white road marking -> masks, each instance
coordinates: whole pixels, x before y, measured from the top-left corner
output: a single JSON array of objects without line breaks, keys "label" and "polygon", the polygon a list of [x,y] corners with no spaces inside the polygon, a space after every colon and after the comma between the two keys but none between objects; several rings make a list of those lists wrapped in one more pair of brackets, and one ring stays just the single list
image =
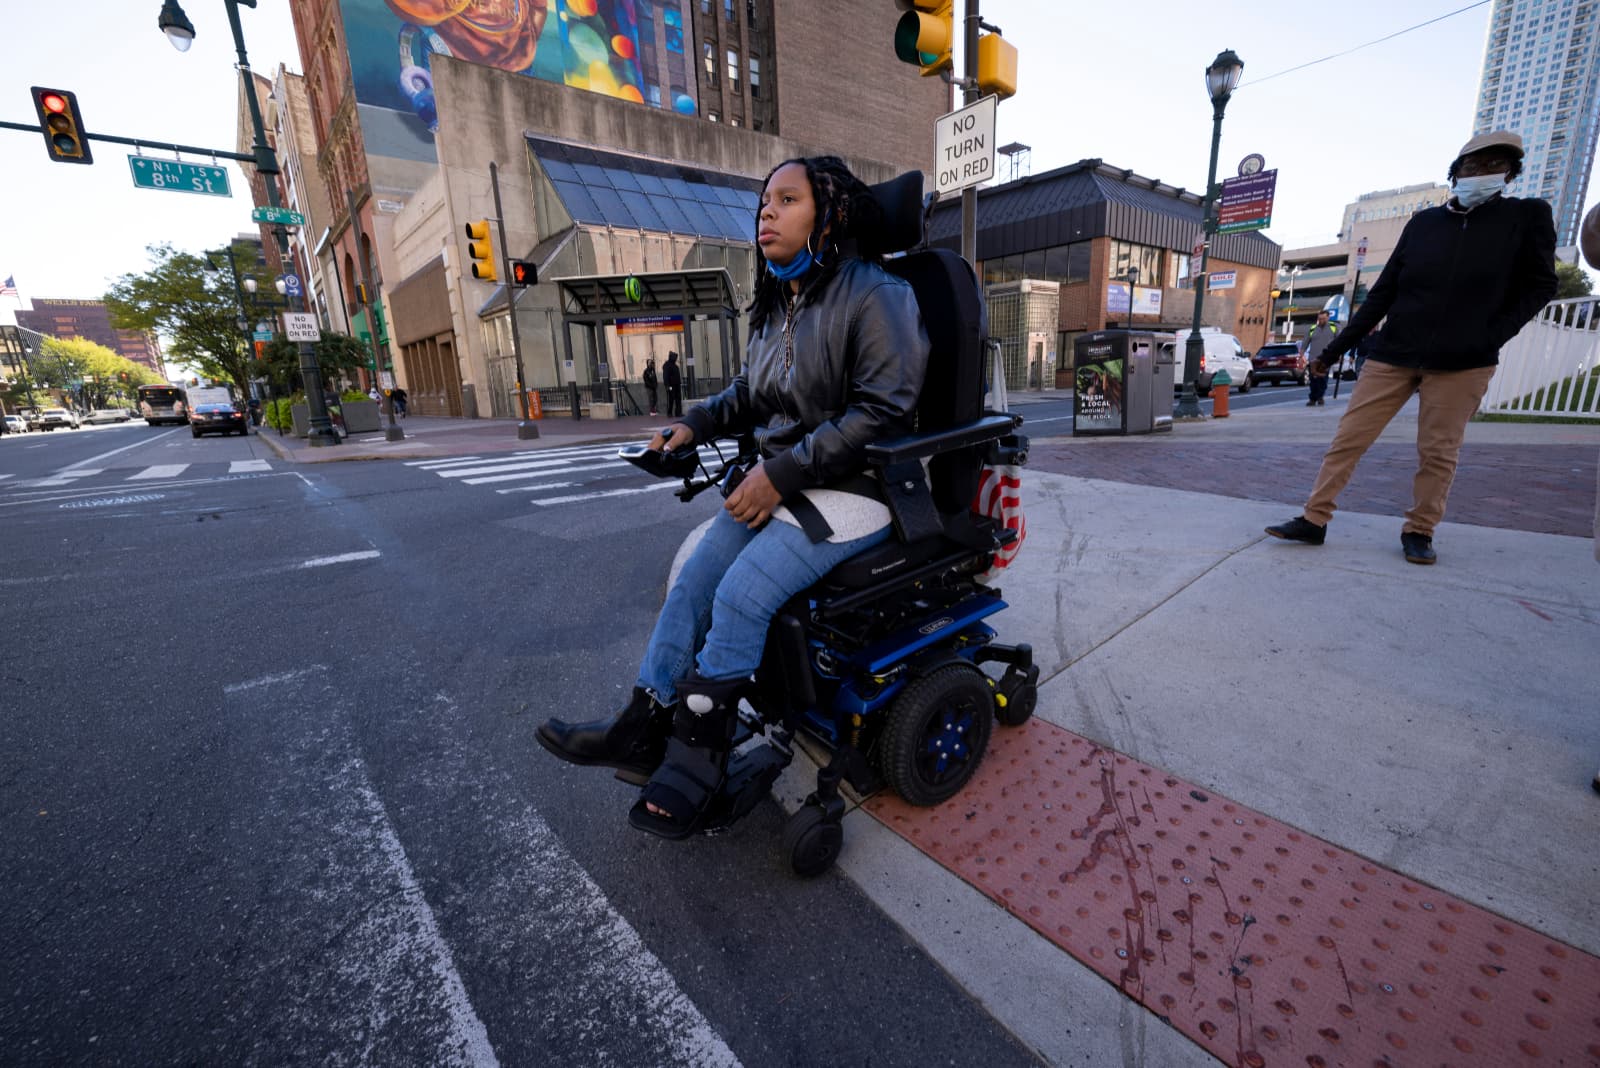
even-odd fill
[{"label": "white road marking", "polygon": [[581,484],[576,482],[558,482],[554,483],[542,484],[536,487],[530,487],[525,485],[512,488],[495,490],[499,494],[515,494],[526,493],[533,488],[544,490],[566,488]]},{"label": "white road marking", "polygon": [[538,460],[503,461],[491,464],[444,470],[434,472],[444,478],[456,478],[497,473],[509,471],[559,467],[567,466],[571,461],[564,459],[542,459]]},{"label": "white road marking", "polygon": [[8,473],[0,474],[0,480],[8,479],[14,477],[14,474]]},{"label": "white road marking", "polygon": [[230,461],[229,474],[265,471],[271,471],[269,460],[260,459]]},{"label": "white road marking", "polygon": [[[208,478],[156,483],[150,483],[148,487],[165,489],[187,486],[249,481],[263,478],[284,477],[299,477],[309,485],[309,481],[297,472],[266,472],[241,475],[224,475]],[[74,499],[111,492],[110,486],[102,486],[40,496],[32,496],[35,491],[25,491],[11,495],[22,499],[0,501],[0,508],[12,507]]]},{"label": "white road marking", "polygon": [[438,459],[415,461],[406,461],[403,465],[417,467],[426,470],[472,462],[482,462],[482,458],[474,456],[452,458],[444,460]]},{"label": "white road marking", "polygon": [[314,673],[327,670],[325,666],[321,664],[298,670],[268,675],[243,682],[224,686],[223,691],[226,695],[265,686],[278,684],[301,678]]},{"label": "white road marking", "polygon": [[32,481],[24,484],[33,487],[61,486],[70,484],[78,479],[95,475],[102,473],[103,469],[81,468],[77,469],[66,468],[47,478]]},{"label": "white road marking", "polygon": [[133,481],[175,478],[188,468],[189,464],[154,465],[145,469],[137,474],[130,476],[124,481]]},{"label": "white road marking", "polygon": [[677,480],[669,480],[643,487],[605,491],[543,499],[533,499],[531,503],[542,506],[546,506],[612,497],[637,494],[678,487],[682,484]]},{"label": "white road marking", "polygon": [[131,449],[150,444],[173,433],[177,433],[180,428],[175,428],[151,438],[147,438],[78,462],[72,467],[84,466],[96,462],[105,458]]},{"label": "white road marking", "polygon": [[573,467],[562,467],[537,471],[464,479],[463,484],[475,485],[485,483],[534,479],[544,477],[563,477],[570,474],[582,473],[605,469],[629,466],[626,461],[615,461],[606,463]]},{"label": "white road marking", "polygon": [[303,562],[297,566],[304,569],[375,558],[382,554],[376,550],[367,550],[342,554],[334,556],[315,558]]}]

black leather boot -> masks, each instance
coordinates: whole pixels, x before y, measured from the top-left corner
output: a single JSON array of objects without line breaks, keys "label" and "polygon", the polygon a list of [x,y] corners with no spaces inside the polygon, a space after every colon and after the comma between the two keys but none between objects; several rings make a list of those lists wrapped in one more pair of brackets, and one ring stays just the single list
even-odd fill
[{"label": "black leather boot", "polygon": [[554,755],[573,764],[606,766],[618,769],[618,779],[642,786],[661,763],[673,722],[672,709],[659,705],[644,688],[635,687],[629,703],[610,719],[571,723],[553,717],[538,727],[537,738],[540,744]]}]

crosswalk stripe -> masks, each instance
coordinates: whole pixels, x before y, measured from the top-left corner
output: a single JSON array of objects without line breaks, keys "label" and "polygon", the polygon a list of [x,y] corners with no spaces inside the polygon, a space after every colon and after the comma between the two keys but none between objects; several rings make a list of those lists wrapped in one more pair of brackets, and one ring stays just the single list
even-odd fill
[{"label": "crosswalk stripe", "polygon": [[558,468],[567,466],[569,461],[561,459],[544,459],[503,462],[435,472],[442,478],[458,478],[499,473],[508,471]]},{"label": "crosswalk stripe", "polygon": [[158,479],[175,478],[191,465],[186,464],[154,465],[130,477],[125,481],[153,480]]},{"label": "crosswalk stripe", "polygon": [[405,466],[417,467],[426,470],[462,463],[473,462],[481,462],[482,458],[475,456],[466,456],[447,459],[433,459],[403,462]]},{"label": "crosswalk stripe", "polygon": [[[520,475],[491,475],[484,478],[467,478],[461,482],[470,486],[475,486],[479,483],[503,483],[514,480],[526,481],[532,478],[564,478],[569,475],[580,475],[587,472],[597,472],[607,467],[627,467],[627,460],[617,460],[611,464],[591,464],[587,467],[557,467],[541,472],[524,472]],[[518,486],[514,489],[497,489],[493,492],[526,492],[531,486]]]},{"label": "crosswalk stripe", "polygon": [[79,479],[102,473],[102,469],[70,468],[61,471],[47,478],[34,481],[29,485],[41,487],[67,485]]},{"label": "crosswalk stripe", "polygon": [[264,459],[251,459],[230,461],[229,474],[233,474],[271,470],[270,463]]},{"label": "crosswalk stripe", "polygon": [[641,487],[572,495],[544,499],[534,498],[531,503],[541,506],[546,506],[611,497],[644,493],[662,489],[669,489],[680,485],[675,479]]},{"label": "crosswalk stripe", "polygon": [[8,479],[14,477],[14,475],[10,473],[4,473],[0,475],[0,480]]}]

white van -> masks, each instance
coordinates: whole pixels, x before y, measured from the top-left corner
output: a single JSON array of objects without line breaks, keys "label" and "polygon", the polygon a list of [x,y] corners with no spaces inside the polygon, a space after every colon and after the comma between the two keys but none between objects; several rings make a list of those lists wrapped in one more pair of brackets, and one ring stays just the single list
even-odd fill
[{"label": "white van", "polygon": [[[1241,394],[1250,391],[1252,365],[1237,339],[1215,327],[1206,326],[1199,329],[1204,348],[1196,381],[1196,391],[1203,396],[1209,394],[1213,375],[1219,370],[1226,369],[1232,382],[1230,389]],[[1175,367],[1175,392],[1181,392],[1186,347],[1191,331],[1183,328],[1174,334],[1157,334],[1158,343],[1165,351],[1171,349]]]}]

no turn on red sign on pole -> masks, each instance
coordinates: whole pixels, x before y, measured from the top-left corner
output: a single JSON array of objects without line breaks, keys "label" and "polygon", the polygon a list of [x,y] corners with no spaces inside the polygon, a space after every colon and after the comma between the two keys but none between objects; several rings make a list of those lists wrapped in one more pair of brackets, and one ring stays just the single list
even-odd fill
[{"label": "no turn on red sign on pole", "polygon": [[991,95],[939,118],[936,122],[935,152],[936,174],[936,190],[940,195],[980,184],[994,177],[996,108],[998,98]]}]

